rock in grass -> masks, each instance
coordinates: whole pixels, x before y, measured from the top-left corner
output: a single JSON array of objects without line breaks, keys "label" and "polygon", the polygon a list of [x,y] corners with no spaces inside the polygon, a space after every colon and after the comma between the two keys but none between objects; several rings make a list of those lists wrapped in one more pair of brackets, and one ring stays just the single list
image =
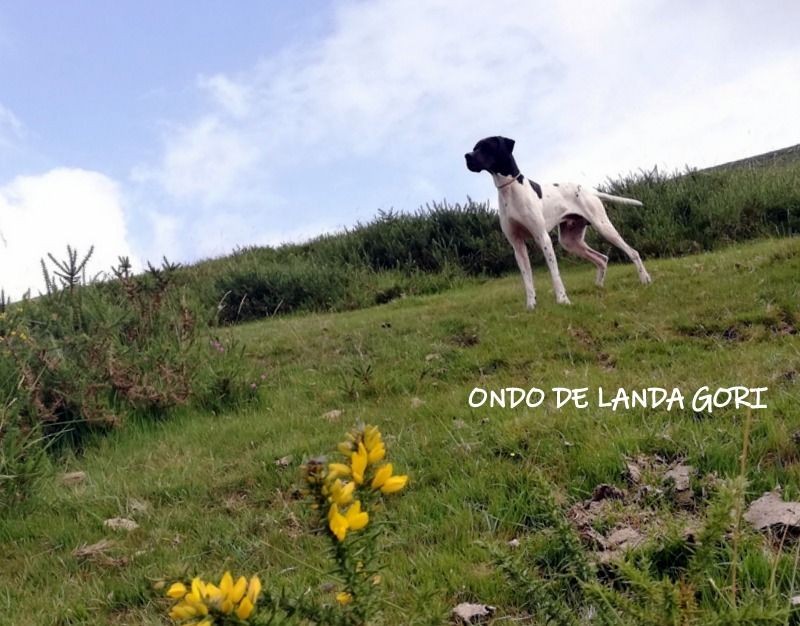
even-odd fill
[{"label": "rock in grass", "polygon": [[690,477],[694,470],[691,466],[678,463],[664,474],[664,480],[674,480],[675,490],[679,492],[690,489]]},{"label": "rock in grass", "polygon": [[756,530],[765,530],[774,527],[800,528],[800,502],[783,502],[780,491],[767,492],[753,502],[743,516]]},{"label": "rock in grass", "polygon": [[77,558],[92,558],[102,554],[103,556],[106,551],[115,546],[115,542],[107,539],[103,539],[98,542],[90,545],[84,544],[72,551],[73,556]]},{"label": "rock in grass", "polygon": [[597,502],[608,499],[623,500],[625,499],[625,493],[620,489],[614,485],[603,483],[604,484],[597,485],[593,491],[591,498],[591,501]]},{"label": "rock in grass", "polygon": [[632,485],[640,485],[642,478],[642,471],[640,466],[636,462],[630,461],[626,461],[626,470],[624,474],[625,479]]},{"label": "rock in grass", "polygon": [[674,485],[674,499],[677,504],[686,508],[691,508],[694,503],[693,493],[691,489],[691,476],[694,472],[694,467],[678,463],[664,474],[664,481],[667,482],[671,481]]},{"label": "rock in grass", "polygon": [[630,527],[624,527],[616,530],[605,539],[604,551],[598,554],[598,560],[602,563],[607,563],[623,559],[626,552],[639,546],[645,542],[646,538],[642,533],[635,529]]},{"label": "rock in grass", "polygon": [[645,537],[640,532],[633,528],[629,527],[624,527],[616,530],[608,536],[606,540],[608,549],[613,550],[625,550],[639,546],[645,541]]},{"label": "rock in grass", "polygon": [[490,605],[469,603],[460,603],[453,609],[453,613],[463,624],[470,624],[477,623],[481,620],[479,618],[491,616],[495,612],[496,608]]},{"label": "rock in grass", "polygon": [[137,529],[139,526],[135,521],[127,518],[111,518],[104,521],[104,526],[113,530],[124,530],[129,532]]},{"label": "rock in grass", "polygon": [[335,409],[322,414],[322,418],[330,422],[338,422],[344,412],[341,410]]},{"label": "rock in grass", "polygon": [[148,512],[150,508],[149,502],[132,497],[127,499],[127,510],[129,514],[143,514]]},{"label": "rock in grass", "polygon": [[277,467],[282,468],[288,467],[291,463],[292,459],[292,455],[287,455],[282,457],[275,460],[274,463]]},{"label": "rock in grass", "polygon": [[64,473],[61,477],[61,483],[66,486],[74,486],[80,484],[84,482],[86,478],[86,473],[82,471],[75,471],[73,472]]}]

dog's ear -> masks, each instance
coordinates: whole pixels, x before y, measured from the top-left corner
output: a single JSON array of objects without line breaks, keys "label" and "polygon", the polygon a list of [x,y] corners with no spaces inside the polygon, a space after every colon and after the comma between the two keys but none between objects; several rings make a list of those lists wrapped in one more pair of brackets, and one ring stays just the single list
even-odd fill
[{"label": "dog's ear", "polygon": [[515,143],[515,140],[505,137],[501,137],[501,139],[503,146],[506,150],[508,154],[512,154]]}]

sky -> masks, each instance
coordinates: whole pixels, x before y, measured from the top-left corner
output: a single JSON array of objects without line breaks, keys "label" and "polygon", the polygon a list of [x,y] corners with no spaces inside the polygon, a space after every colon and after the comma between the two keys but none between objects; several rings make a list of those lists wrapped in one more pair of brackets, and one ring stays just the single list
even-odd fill
[{"label": "sky", "polygon": [[176,1],[6,0],[0,4],[0,288],[13,298],[43,290],[39,260],[50,252],[61,258],[68,244],[83,252],[95,245],[89,275],[105,270],[127,255],[138,269],[148,260],[184,262],[223,255],[241,247],[299,241],[369,220],[380,210],[414,211],[431,201],[496,200],[490,177],[469,172],[462,157],[481,137],[500,134],[516,139],[515,155],[523,173],[537,181],[572,181],[594,186],[609,177],[655,166],[668,170],[711,165],[800,143],[800,4],[794,0],[752,2],[737,0],[551,0],[302,0]]}]

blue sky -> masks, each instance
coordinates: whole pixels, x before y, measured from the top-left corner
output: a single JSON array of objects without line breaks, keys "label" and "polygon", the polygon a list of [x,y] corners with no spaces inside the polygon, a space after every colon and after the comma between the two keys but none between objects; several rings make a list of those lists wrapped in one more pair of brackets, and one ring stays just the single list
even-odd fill
[{"label": "blue sky", "polygon": [[796,35],[800,6],[795,2],[564,1],[386,0],[191,2],[26,2],[14,0],[0,4],[0,283],[13,297],[40,286],[38,258],[71,244],[83,249],[95,243],[94,272],[105,268],[123,253],[140,266],[147,259],[191,260],[223,254],[238,246],[295,241],[371,218],[379,209],[414,210],[430,200],[493,199],[491,181],[466,171],[462,156],[482,135],[503,134],[517,139],[516,156],[524,172],[535,180],[571,180],[595,185],[607,176],[646,167],[704,166],[800,142],[800,39]]}]

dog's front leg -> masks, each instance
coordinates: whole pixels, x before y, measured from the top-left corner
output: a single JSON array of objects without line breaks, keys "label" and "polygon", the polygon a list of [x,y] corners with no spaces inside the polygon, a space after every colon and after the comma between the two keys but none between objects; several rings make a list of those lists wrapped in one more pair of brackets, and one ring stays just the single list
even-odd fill
[{"label": "dog's front leg", "polygon": [[519,237],[514,237],[509,239],[514,251],[516,261],[520,270],[526,294],[526,306],[528,310],[534,309],[536,305],[536,297],[531,266],[527,249],[524,239]]},{"label": "dog's front leg", "polygon": [[551,275],[557,302],[560,304],[571,304],[566,292],[561,278],[551,240],[547,230],[541,230],[537,237],[537,241],[542,251],[549,270]]}]

